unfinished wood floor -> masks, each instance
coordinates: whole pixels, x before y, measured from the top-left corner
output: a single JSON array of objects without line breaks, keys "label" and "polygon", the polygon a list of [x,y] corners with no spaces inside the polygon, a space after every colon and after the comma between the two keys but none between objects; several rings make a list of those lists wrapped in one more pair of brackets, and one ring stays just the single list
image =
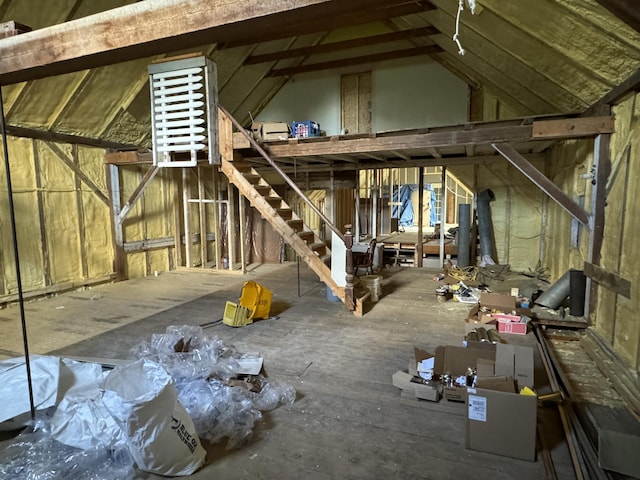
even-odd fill
[{"label": "unfinished wood floor", "polygon": [[[235,329],[222,324],[207,330],[242,351],[256,351],[263,354],[267,376],[292,384],[298,391],[296,403],[265,414],[255,431],[253,441],[245,448],[226,452],[223,445],[209,446],[206,466],[189,478],[268,479],[515,479],[545,479],[544,461],[527,462],[464,449],[465,407],[459,403],[404,400],[390,382],[393,372],[406,368],[415,344],[430,350],[441,344],[460,344],[464,330],[462,323],[469,307],[455,302],[436,302],[432,270],[399,268],[384,271],[383,296],[361,319],[351,315],[342,304],[327,301],[325,287],[307,267],[300,266],[300,298],[296,264],[262,266],[245,276],[204,273],[181,270],[125,283],[106,285],[26,304],[32,354],[52,352],[60,355],[127,358],[129,347],[170,325],[199,325],[221,318],[226,300],[237,301],[244,281],[253,279],[273,292],[272,319]],[[17,308],[11,308],[0,313],[4,334],[0,350],[6,357],[21,353]],[[556,435],[550,444],[558,479],[575,478],[563,445]],[[554,416],[540,415],[540,429],[550,432],[557,429]],[[142,473],[139,478],[157,478]]]}]

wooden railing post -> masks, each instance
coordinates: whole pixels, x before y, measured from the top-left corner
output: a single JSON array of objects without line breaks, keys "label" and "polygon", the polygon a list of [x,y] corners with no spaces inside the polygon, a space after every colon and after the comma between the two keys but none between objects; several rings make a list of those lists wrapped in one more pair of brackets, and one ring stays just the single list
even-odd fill
[{"label": "wooden railing post", "polygon": [[344,241],[346,248],[346,275],[345,298],[345,305],[350,311],[354,311],[356,307],[354,295],[354,286],[353,282],[354,278],[354,272],[352,248],[353,244],[353,235],[351,231],[352,225],[348,223],[345,227],[346,231],[344,235]]}]

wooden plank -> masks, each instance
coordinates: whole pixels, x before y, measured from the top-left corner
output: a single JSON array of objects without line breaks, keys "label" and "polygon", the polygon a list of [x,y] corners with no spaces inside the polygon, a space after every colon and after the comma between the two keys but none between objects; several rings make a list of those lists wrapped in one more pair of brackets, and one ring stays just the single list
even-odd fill
[{"label": "wooden plank", "polygon": [[112,228],[113,232],[114,256],[114,268],[116,280],[126,280],[126,254],[124,248],[124,231],[122,223],[119,216],[121,209],[121,192],[120,185],[119,170],[116,165],[109,165],[107,168],[107,174],[111,201],[110,204]]},{"label": "wooden plank", "polygon": [[459,129],[453,131],[368,138],[346,139],[334,142],[322,140],[294,145],[269,145],[265,148],[272,157],[287,157],[330,154],[337,155],[358,152],[373,152],[395,150],[438,148],[469,143],[486,144],[501,142],[514,142],[531,140],[532,125],[513,126],[478,128],[469,130]]},{"label": "wooden plank", "polygon": [[[40,165],[41,164],[38,151],[36,140],[32,140],[32,147],[34,162],[34,173],[36,185],[38,210],[38,215],[40,234],[40,239],[43,257],[43,275],[44,285],[47,286],[51,285],[51,265],[47,238],[46,221],[46,217],[44,211],[44,202],[41,170]],[[0,256],[0,261],[3,259]],[[3,279],[0,276],[0,281]]]},{"label": "wooden plank", "polygon": [[[0,40],[0,84],[4,85],[82,70],[214,43],[237,40],[247,36],[247,32],[282,31],[304,20],[329,19],[337,15],[375,7],[406,3],[406,1],[372,0],[283,0],[276,2],[257,2],[250,0],[221,1],[217,0],[155,0],[151,2],[138,2],[60,24]],[[42,48],[48,45],[56,48]]]},{"label": "wooden plank", "polygon": [[32,31],[32,28],[14,21],[10,21],[6,22],[0,23],[0,38],[4,38],[13,36]]},{"label": "wooden plank", "polygon": [[515,167],[535,184],[559,205],[580,222],[587,227],[589,227],[589,217],[587,213],[563,191],[543,174],[538,170],[526,159],[515,150],[511,145],[504,143],[492,144],[493,148],[500,153]]},{"label": "wooden plank", "polygon": [[[605,210],[607,195],[607,185],[611,172],[610,144],[611,138],[611,134],[603,134],[595,138],[594,149],[593,167],[595,175],[595,184],[592,189],[591,200],[591,210],[593,218],[591,230],[589,238],[587,262],[596,265],[600,264],[602,246],[604,237],[605,223]],[[587,279],[586,291],[587,297],[584,302],[588,306],[588,310],[585,314],[588,318],[591,313],[596,311],[597,294],[596,290],[596,286],[591,284],[591,280]]]},{"label": "wooden plank", "polygon": [[[87,278],[89,274],[86,243],[86,228],[83,197],[82,186],[82,181],[79,175],[75,172],[74,177],[76,196],[76,206],[78,214],[78,231],[80,248],[82,271],[83,278]],[[78,155],[78,145],[74,144],[72,147],[72,158],[77,171],[81,171],[81,167]]]},{"label": "wooden plank", "polygon": [[586,262],[584,264],[584,274],[600,285],[615,293],[623,296],[631,300],[631,282],[628,280],[615,273],[607,271],[596,265]]},{"label": "wooden plank", "polygon": [[562,119],[539,121],[533,121],[532,138],[540,139],[559,138],[565,138],[570,134],[573,138],[593,136],[604,133],[612,133],[615,131],[614,116],[601,116],[599,117],[586,117]]},{"label": "wooden plank", "polygon": [[50,131],[16,126],[12,125],[7,125],[7,133],[12,136],[24,138],[29,138],[52,142],[75,144],[108,149],[134,149],[139,147],[139,145],[128,144],[124,143],[114,142],[83,136],[59,133]]}]

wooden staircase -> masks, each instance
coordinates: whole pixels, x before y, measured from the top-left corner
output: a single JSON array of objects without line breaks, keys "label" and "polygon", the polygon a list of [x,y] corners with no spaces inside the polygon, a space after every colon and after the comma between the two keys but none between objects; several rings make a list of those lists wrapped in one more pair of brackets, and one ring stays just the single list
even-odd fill
[{"label": "wooden staircase", "polygon": [[330,260],[331,253],[328,247],[293,211],[289,206],[251,165],[241,160],[231,160],[222,154],[221,165],[221,170],[238,189],[282,237],[297,253],[300,257],[334,293],[345,304],[345,288],[338,286],[331,276],[331,269],[327,264]]}]

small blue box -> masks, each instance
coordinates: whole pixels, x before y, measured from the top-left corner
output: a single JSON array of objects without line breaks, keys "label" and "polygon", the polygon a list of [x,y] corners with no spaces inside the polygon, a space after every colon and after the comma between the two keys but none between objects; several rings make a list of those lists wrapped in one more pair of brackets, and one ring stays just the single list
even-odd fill
[{"label": "small blue box", "polygon": [[302,138],[320,136],[320,125],[316,122],[308,120],[306,121],[296,121],[292,122],[292,136],[298,138]]}]

